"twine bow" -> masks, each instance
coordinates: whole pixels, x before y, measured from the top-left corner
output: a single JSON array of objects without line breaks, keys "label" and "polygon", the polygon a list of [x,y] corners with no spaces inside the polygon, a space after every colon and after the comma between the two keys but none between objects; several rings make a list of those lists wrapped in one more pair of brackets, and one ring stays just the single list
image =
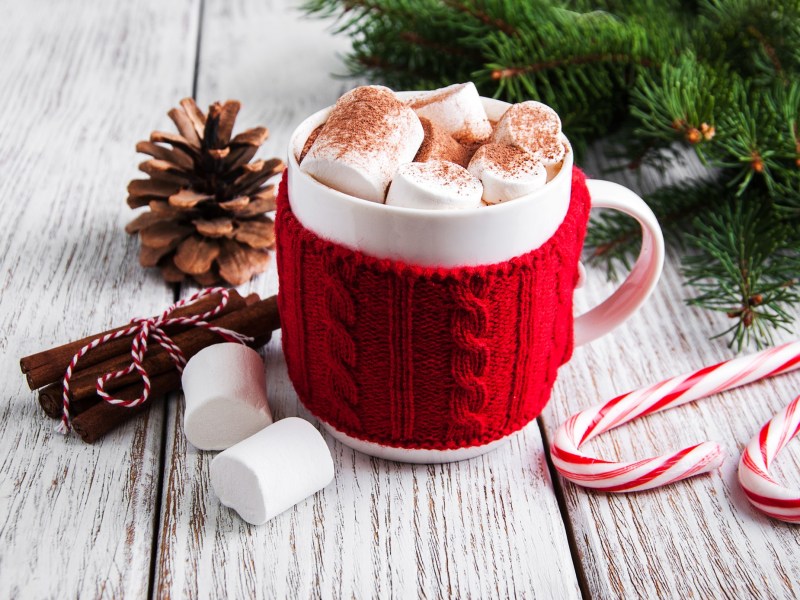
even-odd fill
[{"label": "twine bow", "polygon": [[[182,372],[187,361],[182,351],[166,333],[163,328],[172,325],[189,325],[203,328],[218,334],[227,341],[245,344],[254,339],[232,330],[212,325],[205,320],[214,316],[226,308],[229,298],[229,292],[227,288],[218,287],[201,290],[190,297],[173,304],[158,316],[150,317],[138,317],[131,320],[131,326],[96,339],[82,347],[72,358],[62,381],[62,416],[60,425],[56,429],[59,433],[66,434],[71,430],[69,409],[70,405],[70,381],[79,359],[95,348],[120,337],[132,335],[131,352],[132,362],[126,368],[105,374],[98,378],[96,382],[97,395],[110,404],[132,407],[142,404],[149,398],[151,387],[149,376],[143,365],[150,337],[163,347],[179,372]],[[105,391],[106,383],[134,372],[138,372],[143,382],[142,394],[136,398],[129,400],[114,397]],[[221,295],[220,302],[212,309],[204,313],[187,317],[169,317],[173,312],[202,298],[217,293]]]}]

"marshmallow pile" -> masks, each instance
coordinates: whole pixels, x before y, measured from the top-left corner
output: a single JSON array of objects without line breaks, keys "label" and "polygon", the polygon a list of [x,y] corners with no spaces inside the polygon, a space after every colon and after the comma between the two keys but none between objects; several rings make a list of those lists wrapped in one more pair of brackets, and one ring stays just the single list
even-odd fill
[{"label": "marshmallow pile", "polygon": [[496,204],[525,196],[541,188],[559,172],[567,151],[559,117],[551,108],[539,102],[529,101],[511,105],[496,123],[490,122],[476,87],[470,82],[414,95],[403,101],[389,89],[381,86],[361,86],[343,95],[332,108],[326,122],[311,133],[298,157],[302,171],[335,190],[363,199],[394,206],[429,209],[464,209]]},{"label": "marshmallow pile", "polygon": [[274,423],[267,399],[264,365],[259,353],[246,346],[234,342],[208,346],[191,358],[183,370],[182,383],[185,398],[184,433],[191,444],[202,450],[224,450],[211,462],[210,471],[212,487],[222,503],[234,509],[243,519],[252,524],[262,524],[328,485],[334,477],[333,461],[327,444],[314,426],[300,418],[286,418]]}]

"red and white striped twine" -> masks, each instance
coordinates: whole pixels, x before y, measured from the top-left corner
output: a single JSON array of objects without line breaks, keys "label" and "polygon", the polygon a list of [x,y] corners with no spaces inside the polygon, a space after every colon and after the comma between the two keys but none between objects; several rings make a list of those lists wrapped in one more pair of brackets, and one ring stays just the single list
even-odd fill
[{"label": "red and white striped twine", "polygon": [[[142,404],[149,398],[151,383],[143,362],[148,349],[148,342],[151,337],[163,347],[180,373],[187,362],[181,350],[165,332],[163,328],[170,325],[190,325],[204,328],[219,334],[225,341],[246,344],[254,339],[232,330],[211,325],[205,320],[216,315],[226,307],[229,299],[229,289],[216,287],[202,290],[170,306],[159,316],[133,318],[129,327],[100,337],[82,347],[72,358],[62,381],[62,416],[60,425],[56,429],[59,433],[66,434],[71,430],[69,407],[70,407],[70,381],[79,359],[93,349],[117,338],[132,335],[131,353],[132,361],[128,367],[99,377],[96,383],[97,395],[110,404],[132,407]],[[138,372],[143,382],[143,393],[135,399],[129,400],[113,397],[104,390],[108,381],[130,374],[134,371]],[[204,313],[187,317],[169,317],[173,312],[202,298],[214,294],[221,294],[220,302],[212,309]]]},{"label": "red and white striped twine", "polygon": [[[608,492],[629,492],[655,488],[719,468],[725,457],[725,450],[717,443],[705,442],[664,455],[631,462],[613,462],[592,457],[580,451],[580,446],[596,436],[639,417],[684,404],[767,377],[800,368],[800,341],[795,341],[754,354],[734,359],[669,379],[639,390],[632,391],[573,415],[556,431],[551,447],[554,466],[563,477],[579,485]],[[797,398],[785,411],[774,418],[748,446],[740,466],[740,480],[754,505],[772,516],[786,520],[800,520],[800,495],[782,488],[769,477],[766,470],[775,455],[798,431],[800,424],[800,411]]]}]

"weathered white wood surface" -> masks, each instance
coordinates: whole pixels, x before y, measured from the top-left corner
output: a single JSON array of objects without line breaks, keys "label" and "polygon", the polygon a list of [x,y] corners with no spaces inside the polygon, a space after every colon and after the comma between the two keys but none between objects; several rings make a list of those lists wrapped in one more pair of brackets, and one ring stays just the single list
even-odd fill
[{"label": "weathered white wood surface", "polygon": [[[186,443],[181,431],[182,409],[173,405],[168,416],[169,431],[163,512],[156,571],[157,588],[160,596],[219,597],[426,597],[511,597],[574,598],[580,595],[567,539],[548,472],[537,423],[530,426],[506,448],[466,463],[438,466],[410,466],[374,459],[355,452],[327,437],[335,458],[336,480],[319,494],[263,526],[251,527],[220,505],[209,486],[209,465],[214,453],[199,452]],[[330,39],[319,21],[302,21],[288,2],[243,2],[208,1],[205,7],[197,98],[203,104],[232,96],[243,101],[242,127],[265,123],[273,133],[262,154],[284,156],[290,132],[304,117],[329,104],[354,83],[332,79],[330,73],[345,71],[335,53],[346,48],[346,41]],[[278,336],[266,348],[269,395],[275,418],[296,415],[311,418],[301,407],[287,377]],[[264,296],[277,293],[277,278],[274,266],[250,286]]]},{"label": "weathered white wood surface", "polygon": [[[635,494],[615,495],[587,491],[561,479],[568,516],[573,528],[581,573],[590,596],[601,598],[792,598],[800,596],[800,528],[764,517],[750,506],[735,478],[739,457],[745,445],[768,419],[800,393],[800,371],[731,391],[631,423],[591,441],[586,448],[601,458],[613,460],[644,458],[706,440],[722,442],[730,455],[720,472],[699,477],[664,488]],[[728,326],[727,317],[685,306],[683,300],[692,291],[683,287],[674,262],[669,263],[656,293],[636,316],[611,334],[576,352],[572,361],[561,370],[554,394],[542,418],[549,436],[572,413],[625,392],[735,356],[722,341],[707,339]],[[800,443],[795,439],[777,460],[774,472],[783,483],[800,490]],[[584,289],[575,297],[581,309],[594,305],[612,290],[599,269],[592,269]],[[603,159],[598,156],[586,164],[588,174],[600,172]],[[632,188],[638,184],[633,177],[617,179]],[[647,176],[640,184],[645,190],[655,179]],[[788,342],[793,336],[787,333],[781,339]]]},{"label": "weathered white wood surface", "polygon": [[[800,597],[800,528],[771,521],[751,509],[734,479],[739,452],[764,421],[800,391],[800,374],[790,374],[657,415],[602,436],[589,447],[605,458],[635,458],[706,439],[722,441],[731,455],[721,472],[655,491],[625,496],[590,493],[561,480],[553,491],[535,423],[507,447],[473,461],[445,466],[411,466],[370,459],[328,439],[336,460],[337,479],[321,493],[262,527],[250,527],[216,501],[207,472],[212,454],[194,451],[182,438],[180,402],[132,422],[91,447],[53,433],[18,371],[19,356],[120,323],[131,315],[154,312],[172,300],[172,291],[136,264],[136,243],[120,231],[131,215],[124,203],[126,182],[136,175],[133,144],[154,128],[170,128],[165,109],[192,91],[200,1],[56,4],[39,0],[25,3],[0,2],[0,84],[6,103],[0,118],[0,290],[0,368],[6,396],[0,418],[0,597],[146,596],[227,597],[578,597],[578,582],[591,597]],[[325,22],[307,21],[287,2],[205,0],[197,92],[201,104],[228,97],[244,101],[240,125],[268,124],[274,132],[262,155],[283,155],[292,126],[353,84],[328,76],[344,70],[336,55],[348,42],[324,34]],[[722,342],[707,340],[726,320],[685,306],[680,277],[671,264],[655,296],[628,325],[579,351],[561,372],[554,396],[541,421],[549,434],[571,413],[615,394],[731,356]],[[275,417],[306,416],[288,382],[278,337],[264,351]],[[793,442],[775,468],[782,481],[800,487],[800,444]],[[593,304],[612,288],[594,269],[578,299],[579,308]],[[275,266],[249,286],[265,296],[276,292]],[[572,564],[567,538],[574,544],[579,565]],[[566,531],[555,499],[562,493]],[[585,164],[589,173],[600,171],[596,160]]]},{"label": "weathered white wood surface", "polygon": [[164,423],[162,409],[131,423],[91,447],[75,436],[65,438],[53,432],[54,422],[44,417],[18,369],[21,356],[119,324],[135,314],[149,314],[172,301],[173,291],[137,265],[135,244],[121,229],[132,213],[125,203],[127,181],[136,175],[135,142],[156,127],[168,126],[164,108],[191,89],[199,6],[196,2],[53,2],[34,0],[26,2],[0,1],[0,85],[4,106],[0,116],[0,290],[0,378],[4,384],[0,421],[0,598],[145,597],[149,585]]}]

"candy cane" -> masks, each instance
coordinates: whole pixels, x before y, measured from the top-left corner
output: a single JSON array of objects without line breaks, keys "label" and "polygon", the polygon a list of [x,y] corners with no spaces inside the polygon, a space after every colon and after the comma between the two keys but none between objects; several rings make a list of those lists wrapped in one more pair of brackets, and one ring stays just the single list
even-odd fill
[{"label": "candy cane", "polygon": [[632,391],[573,415],[556,431],[551,448],[553,464],[562,476],[579,485],[609,492],[628,492],[654,488],[717,469],[723,463],[725,450],[715,442],[704,442],[666,455],[630,462],[613,462],[591,457],[579,451],[580,446],[592,438],[638,417],[688,403],[713,394],[795,369],[800,368],[800,340],[675,377],[639,390]]},{"label": "candy cane", "polygon": [[768,473],[769,465],[775,457],[800,431],[800,395],[779,413],[763,426],[759,433],[750,440],[741,457],[738,470],[739,481],[748,499],[757,509],[774,518],[789,522],[800,523],[800,491],[789,489],[777,483]]}]

